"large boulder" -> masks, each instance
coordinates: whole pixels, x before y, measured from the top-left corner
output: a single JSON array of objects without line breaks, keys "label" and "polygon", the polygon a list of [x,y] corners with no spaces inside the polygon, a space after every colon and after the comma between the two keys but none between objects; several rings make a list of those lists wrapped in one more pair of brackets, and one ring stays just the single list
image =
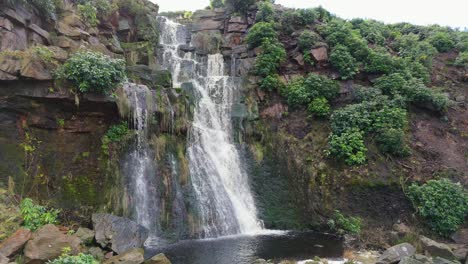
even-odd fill
[{"label": "large boulder", "polygon": [[454,241],[458,244],[468,244],[468,228],[463,228],[454,233],[451,237],[453,241]]},{"label": "large boulder", "polygon": [[124,218],[108,214],[92,214],[92,220],[95,232],[95,239],[101,246],[110,248],[118,254],[123,253],[132,248],[141,248],[148,237],[148,230],[144,227],[131,220]]},{"label": "large boulder", "polygon": [[456,257],[449,246],[445,244],[441,243],[439,243],[424,236],[421,236],[420,239],[424,251],[429,255],[433,257],[439,257],[450,260],[456,259]]},{"label": "large boulder", "polygon": [[27,242],[31,237],[31,231],[27,229],[22,228],[20,229],[19,229],[12,235],[7,239],[3,241],[0,245],[0,255],[2,255],[6,257],[12,257],[22,249]]},{"label": "large boulder", "polygon": [[144,263],[147,264],[171,264],[170,260],[162,253],[154,256],[150,259],[145,261]]},{"label": "large boulder", "polygon": [[134,248],[129,250],[128,250],[116,256],[112,257],[107,260],[102,263],[104,264],[140,264],[144,262],[144,250],[141,248]]},{"label": "large boulder", "polygon": [[25,263],[44,263],[50,260],[52,260],[58,257],[62,254],[64,248],[70,248],[71,250],[70,254],[77,254],[81,251],[80,244],[80,239],[75,236],[71,235],[65,234],[59,230],[59,228],[54,225],[49,224],[44,226],[37,231],[32,235],[32,239],[28,241],[24,250]]},{"label": "large boulder", "polygon": [[320,63],[320,62],[324,62],[328,60],[328,55],[327,48],[325,47],[319,47],[311,50],[311,54],[316,61]]},{"label": "large boulder", "polygon": [[388,249],[381,255],[377,261],[377,264],[391,264],[400,262],[404,257],[408,257],[414,255],[416,251],[416,250],[411,244],[407,243],[403,243],[394,246]]}]

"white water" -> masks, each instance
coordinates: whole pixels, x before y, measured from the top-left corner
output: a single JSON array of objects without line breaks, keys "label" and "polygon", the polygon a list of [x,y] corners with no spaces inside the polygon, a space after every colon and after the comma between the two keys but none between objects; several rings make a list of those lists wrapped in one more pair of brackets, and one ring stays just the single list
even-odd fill
[{"label": "white water", "polygon": [[225,235],[255,233],[259,232],[263,229],[261,223],[257,218],[257,214],[253,198],[248,183],[248,176],[242,166],[240,155],[232,138],[232,130],[231,119],[232,107],[239,87],[233,79],[225,74],[224,60],[221,54],[216,54],[198,58],[193,53],[179,51],[180,45],[186,44],[186,32],[183,26],[160,16],[159,21],[161,33],[161,43],[163,47],[162,66],[172,71],[174,88],[185,82],[190,82],[193,86],[196,103],[188,148],[189,166],[191,181],[196,197],[199,218],[202,228],[199,234],[203,237],[216,237]]}]

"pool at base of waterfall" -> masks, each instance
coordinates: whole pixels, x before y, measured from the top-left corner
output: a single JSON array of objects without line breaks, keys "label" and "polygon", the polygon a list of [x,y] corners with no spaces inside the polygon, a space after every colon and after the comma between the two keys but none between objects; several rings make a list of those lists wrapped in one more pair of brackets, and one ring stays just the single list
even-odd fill
[{"label": "pool at base of waterfall", "polygon": [[311,232],[284,232],[252,236],[246,235],[229,236],[213,239],[189,240],[181,241],[175,244],[161,248],[148,246],[145,251],[145,257],[150,258],[155,255],[163,252],[169,260],[174,264],[250,264],[259,259],[271,260],[275,263],[283,260],[298,261],[312,259],[317,256],[321,258],[327,258],[331,260],[341,260],[343,255],[343,244],[341,239],[335,236]]}]

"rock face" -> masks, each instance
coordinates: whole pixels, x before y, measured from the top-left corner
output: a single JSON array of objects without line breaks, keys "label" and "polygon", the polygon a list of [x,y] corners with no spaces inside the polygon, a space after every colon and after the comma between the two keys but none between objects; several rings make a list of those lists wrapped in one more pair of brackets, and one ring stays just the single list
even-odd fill
[{"label": "rock face", "polygon": [[420,240],[423,246],[423,250],[428,254],[433,257],[439,257],[450,260],[456,259],[456,258],[451,249],[448,245],[441,243],[439,243],[426,237],[422,236],[421,236]]},{"label": "rock face", "polygon": [[141,248],[135,248],[124,252],[107,260],[102,263],[104,264],[139,264],[144,262],[144,250]]},{"label": "rock face", "polygon": [[124,253],[126,251],[133,248],[141,248],[148,237],[148,230],[144,227],[128,219],[108,214],[92,214],[92,220],[95,232],[95,240],[103,247],[108,247],[118,254]]},{"label": "rock face", "polygon": [[44,263],[50,260],[54,259],[58,257],[62,254],[63,249],[67,247],[71,248],[70,254],[77,254],[81,251],[80,244],[80,240],[76,236],[68,235],[63,233],[54,225],[49,224],[44,226],[34,233],[31,240],[27,243],[24,250],[25,262],[28,263]]},{"label": "rock face", "polygon": [[155,256],[154,256],[150,259],[145,261],[144,263],[147,264],[171,264],[170,260],[163,254],[162,253]]},{"label": "rock face", "polygon": [[324,62],[328,60],[328,55],[327,48],[325,47],[321,47],[313,49],[312,48],[311,53],[312,55],[315,60],[320,63],[320,62]]},{"label": "rock face", "polygon": [[388,264],[397,263],[403,259],[405,257],[409,257],[415,254],[416,250],[411,244],[407,243],[401,243],[403,244],[396,245],[386,250],[379,258],[377,262],[377,264]]},{"label": "rock face", "polygon": [[31,236],[31,232],[30,230],[22,228],[18,230],[12,235],[7,239],[0,244],[0,255],[2,255],[6,257],[12,257],[22,249]]}]

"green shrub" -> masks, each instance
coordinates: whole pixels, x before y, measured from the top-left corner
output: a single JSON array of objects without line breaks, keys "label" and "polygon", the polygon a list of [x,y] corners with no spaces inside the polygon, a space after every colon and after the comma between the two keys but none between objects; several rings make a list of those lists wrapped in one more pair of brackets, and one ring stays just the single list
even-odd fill
[{"label": "green shrub", "polygon": [[34,204],[33,200],[29,198],[26,198],[21,201],[20,206],[20,210],[23,220],[24,220],[23,225],[26,228],[34,231],[43,226],[47,224],[58,224],[57,218],[60,210],[52,209],[48,210],[46,207]]},{"label": "green shrub", "polygon": [[413,183],[408,189],[408,196],[412,201],[418,214],[425,219],[431,228],[439,234],[447,236],[451,235],[464,222],[465,218],[468,214],[468,193],[460,184],[456,184],[447,179],[443,179],[439,180],[431,180],[420,186]]},{"label": "green shrub", "polygon": [[311,24],[315,21],[317,14],[315,10],[316,9],[308,8],[306,9],[299,9],[294,12],[297,14],[296,17],[295,25],[302,26],[310,25]]},{"label": "green shrub", "polygon": [[455,47],[455,43],[449,33],[445,32],[437,32],[429,37],[428,40],[437,50],[439,52],[446,52],[454,48]]},{"label": "green shrub", "polygon": [[210,0],[210,5],[211,9],[220,8],[224,7],[225,5],[224,6],[224,1],[222,0]]},{"label": "green shrub", "polygon": [[40,13],[44,15],[48,18],[50,19],[54,19],[56,16],[56,6],[54,1],[52,0],[28,0],[31,4],[37,8]]},{"label": "green shrub", "polygon": [[265,39],[261,46],[261,52],[256,59],[255,66],[255,73],[260,76],[264,77],[276,74],[280,65],[286,58],[286,51],[282,44],[275,40]]},{"label": "green shrub", "polygon": [[314,98],[323,97],[329,100],[335,98],[338,94],[340,90],[340,86],[336,81],[332,80],[325,76],[313,73],[310,73],[304,80],[304,86],[307,91],[310,98]]},{"label": "green shrub", "polygon": [[371,50],[367,59],[365,62],[364,69],[367,73],[379,73],[386,74],[391,73],[396,71],[397,66],[394,58],[384,49],[379,49],[377,50]]},{"label": "green shrub", "polygon": [[109,153],[109,145],[112,143],[117,143],[121,142],[123,138],[129,134],[128,122],[121,122],[120,124],[111,126],[103,137],[102,139],[102,143],[101,148],[104,153],[107,154]]},{"label": "green shrub", "polygon": [[97,8],[93,6],[89,1],[88,3],[87,3],[83,5],[78,5],[78,12],[82,20],[89,25],[93,27],[97,25],[99,21],[97,18]]},{"label": "green shrub", "polygon": [[329,228],[340,234],[344,234],[348,233],[349,234],[358,235],[361,231],[362,225],[362,221],[360,218],[356,217],[347,217],[343,215],[340,211],[336,210],[335,213],[334,217],[328,221]]},{"label": "green shrub", "polygon": [[464,52],[460,52],[455,61],[455,65],[457,66],[464,67],[468,67],[468,51]]},{"label": "green shrub", "polygon": [[402,92],[407,84],[406,78],[401,74],[399,73],[392,73],[394,74],[385,75],[379,78],[375,81],[374,86],[375,87],[379,89],[385,94],[390,95],[394,95]]},{"label": "green shrub", "polygon": [[308,107],[308,111],[312,114],[313,114],[319,117],[325,117],[329,115],[330,111],[330,107],[327,99],[323,97],[319,97],[312,100]]},{"label": "green shrub", "polygon": [[350,22],[354,28],[358,29],[361,35],[370,43],[384,46],[387,37],[390,35],[390,31],[386,25],[380,22],[373,20],[366,20],[357,18],[359,19],[352,19]]},{"label": "green shrub", "polygon": [[262,80],[260,86],[261,89],[267,91],[271,91],[275,90],[277,91],[281,91],[284,85],[279,76],[280,75],[274,74],[276,75],[269,75]]},{"label": "green shrub", "polygon": [[236,12],[243,14],[247,13],[249,7],[255,3],[255,0],[224,0],[225,4],[231,11]]},{"label": "green shrub", "polygon": [[304,79],[303,77],[299,77],[290,82],[287,86],[286,91],[287,101],[290,106],[298,106],[303,105],[309,103],[311,99],[309,94],[305,88],[304,83]]},{"label": "green shrub", "polygon": [[329,59],[332,66],[338,70],[341,76],[344,80],[353,78],[359,71],[359,66],[356,60],[350,53],[348,50],[348,48],[342,45],[338,45],[333,48]]},{"label": "green shrub", "polygon": [[75,53],[71,58],[69,58],[66,62],[59,70],[57,76],[60,79],[64,79],[68,81],[76,88],[83,93],[91,92],[103,94],[108,94],[119,84],[125,79],[125,61],[120,59],[114,59],[106,55],[96,52],[87,51]]},{"label": "green shrub", "polygon": [[364,144],[363,132],[356,128],[351,128],[338,135],[332,133],[330,137],[329,143],[330,147],[330,154],[344,160],[347,165],[360,165],[366,163],[366,155],[367,149]]},{"label": "green shrub", "polygon": [[392,128],[399,129],[405,128],[408,122],[407,119],[407,114],[406,110],[401,108],[393,107],[384,104],[370,112],[370,117],[372,122],[371,127],[369,127],[368,131],[373,132],[377,132],[385,130]]},{"label": "green shrub", "polygon": [[309,52],[311,48],[313,48],[316,43],[319,39],[319,37],[316,33],[309,30],[304,30],[301,34],[298,39],[298,45],[299,49],[305,53],[305,52]]},{"label": "green shrub", "polygon": [[55,264],[99,264],[99,260],[98,262],[93,256],[81,253],[80,254],[76,256],[72,256],[68,255],[68,254],[71,249],[69,248],[64,248],[63,251],[62,255],[58,258],[54,260],[48,262],[46,263]]},{"label": "green shrub", "polygon": [[344,107],[333,112],[331,119],[331,127],[334,134],[340,134],[352,128],[356,128],[364,132],[368,132],[370,130],[372,123],[372,119],[371,112],[373,107],[374,101],[369,102],[365,102],[358,104],[351,104]]},{"label": "green shrub", "polygon": [[333,20],[326,25],[326,26],[321,28],[321,33],[326,36],[327,43],[333,47],[338,45],[345,46],[350,54],[358,61],[365,61],[367,57],[370,50],[365,39],[363,39],[358,30],[353,30],[351,23],[338,19],[333,19]]},{"label": "green shrub", "polygon": [[248,36],[247,34],[246,40],[250,47],[253,48],[260,46],[266,40],[271,40],[269,41],[276,40],[278,36],[277,32],[274,28],[274,24],[265,22],[259,22],[254,25],[249,31]]},{"label": "green shrub", "polygon": [[270,2],[266,1],[258,3],[258,11],[256,15],[256,22],[269,22],[267,23],[275,22],[275,12],[273,6]]},{"label": "green shrub", "polygon": [[388,128],[390,129],[383,130],[378,133],[376,138],[380,150],[384,153],[388,153],[397,156],[406,156],[410,154],[410,148],[406,145],[405,140],[405,134],[403,130],[394,128]]},{"label": "green shrub", "polygon": [[420,36],[413,34],[407,34],[409,35],[404,35],[395,40],[394,44],[393,44],[395,48],[399,51],[399,55],[404,58],[408,58],[412,60],[420,63],[427,67],[431,67],[433,58],[437,53],[437,49],[432,46],[429,42],[425,41],[420,41]]}]

